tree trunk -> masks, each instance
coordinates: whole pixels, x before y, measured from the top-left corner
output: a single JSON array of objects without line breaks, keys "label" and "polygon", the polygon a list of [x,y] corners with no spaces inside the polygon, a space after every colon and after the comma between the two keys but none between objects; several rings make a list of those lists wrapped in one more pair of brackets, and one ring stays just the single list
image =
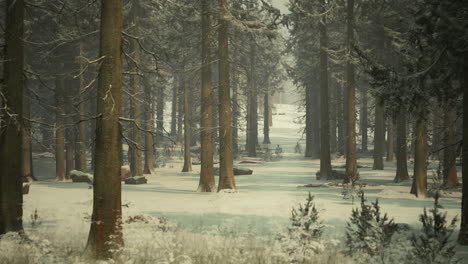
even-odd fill
[{"label": "tree trunk", "polygon": [[247,121],[248,122],[247,129],[246,146],[248,154],[248,157],[256,157],[256,148],[258,140],[258,125],[256,115],[257,117],[257,94],[256,90],[255,73],[255,63],[256,49],[255,45],[251,39],[250,52],[250,70],[248,76],[248,98]]},{"label": "tree trunk", "polygon": [[406,129],[407,123],[405,110],[400,110],[397,117],[397,147],[396,154],[397,164],[396,175],[394,181],[398,183],[409,179],[407,163],[407,133]]},{"label": "tree trunk", "polygon": [[411,194],[413,194],[417,197],[427,197],[427,140],[427,121],[423,115],[420,112],[417,118],[415,132],[415,148],[414,167],[413,182],[411,190]]},{"label": "tree trunk", "polygon": [[230,93],[229,62],[229,58],[228,43],[229,39],[228,26],[226,19],[228,8],[227,0],[218,0],[219,8],[218,36],[219,54],[219,118],[220,128],[219,132],[220,154],[220,170],[218,187],[218,191],[226,189],[236,189],[235,180],[233,173],[232,133],[232,121]]},{"label": "tree trunk", "polygon": [[176,74],[174,74],[173,82],[172,97],[172,102],[171,121],[171,138],[175,139],[177,134],[177,116],[178,108],[177,104],[178,100],[178,90],[177,83],[178,83]]},{"label": "tree trunk", "polygon": [[[133,55],[133,63],[131,81],[132,90],[131,101],[131,109],[132,111],[131,116],[133,120],[132,133],[131,140],[132,138],[132,143],[130,147],[131,157],[130,165],[131,171],[133,176],[139,176],[143,175],[143,144],[141,128],[142,128],[142,114],[143,92],[141,81],[141,77],[136,73],[139,73],[139,68],[138,63],[141,63],[140,47],[137,40],[133,39],[132,41]],[[137,7],[135,4],[132,8],[132,17],[135,29],[135,35],[138,36],[139,30]]]},{"label": "tree trunk", "polygon": [[463,135],[462,158],[462,184],[463,182],[462,191],[462,199],[461,220],[460,231],[458,239],[458,242],[463,245],[468,245],[468,183],[468,164],[468,145],[466,142],[468,142],[468,64],[465,66],[462,83],[463,89]]},{"label": "tree trunk", "polygon": [[22,170],[22,177],[23,181],[30,182],[34,180],[33,169],[32,157],[31,138],[31,125],[29,121],[30,117],[30,103],[29,90],[27,87],[23,87],[24,91],[23,104],[23,115],[25,119],[23,125],[22,130],[23,134],[22,139],[22,155],[23,159]]},{"label": "tree trunk", "polygon": [[191,154],[190,150],[191,142],[191,130],[190,123],[191,123],[190,119],[191,113],[190,115],[189,96],[189,91],[188,86],[186,80],[184,69],[183,68],[180,77],[180,84],[181,86],[180,90],[183,91],[183,107],[184,115],[183,113],[184,129],[184,163],[183,167],[182,172],[191,172],[192,170]]},{"label": "tree trunk", "polygon": [[367,152],[368,150],[368,112],[367,103],[368,105],[367,89],[365,85],[362,85],[360,90],[361,92],[361,96],[360,123],[361,143],[361,148],[362,152]]},{"label": "tree trunk", "polygon": [[120,118],[121,113],[122,63],[122,8],[123,2],[119,0],[101,1],[100,52],[99,57],[103,58],[99,70],[97,105],[99,116],[97,120],[96,137],[95,165],[94,169],[93,208],[90,231],[86,248],[86,253],[91,256],[100,259],[110,258],[115,250],[123,246],[121,198],[121,154],[122,148]]},{"label": "tree trunk", "polygon": [[0,129],[0,234],[4,234],[8,232],[22,232],[23,228],[22,222],[23,210],[22,180],[21,176],[22,172],[22,130],[21,126],[23,115],[23,28],[24,3],[23,0],[7,0],[5,4],[6,9],[4,55],[4,78],[2,90],[3,94],[4,104],[12,115],[8,115],[2,107],[1,112],[2,124],[6,125]]},{"label": "tree trunk", "polygon": [[388,116],[387,119],[387,124],[388,122],[387,129],[387,152],[386,161],[391,162],[394,160],[394,118],[390,116]]},{"label": "tree trunk", "polygon": [[375,110],[375,117],[374,140],[374,145],[373,158],[374,156],[373,170],[384,170],[383,155],[383,149],[385,144],[384,133],[384,116],[383,107],[379,101],[376,97]]},{"label": "tree trunk", "polygon": [[145,130],[148,130],[145,133],[145,146],[144,151],[145,151],[144,174],[154,174],[154,136],[153,138],[154,124],[152,105],[154,104],[153,95],[150,86],[146,84],[145,89]]},{"label": "tree trunk", "polygon": [[[326,22],[326,18],[324,15],[320,24],[319,23],[320,39],[320,104],[321,108],[320,115],[321,130],[320,137],[321,144],[320,145],[320,175],[321,179],[330,179],[332,175],[331,165],[330,144],[330,128],[329,112],[328,83],[328,55],[326,50],[328,46],[328,40]],[[322,11],[325,12],[325,0],[319,0],[323,7]]]},{"label": "tree trunk", "polygon": [[[165,99],[164,86],[159,84],[158,89],[157,97],[156,122],[156,128],[157,132],[156,141],[156,146],[163,146],[164,136],[163,138],[164,132],[164,117]],[[153,123],[153,118],[151,118],[151,119]],[[172,127],[171,130],[172,132]]]},{"label": "tree trunk", "polygon": [[[347,177],[344,181],[348,182],[352,182],[352,180],[357,178],[357,166],[356,135],[356,99],[355,68],[351,61],[351,58],[348,58],[346,66],[347,84],[347,123],[346,121],[347,127],[346,147],[347,151],[346,160],[346,173]],[[348,56],[352,56],[352,48],[354,44],[354,0],[347,0],[347,40]]]},{"label": "tree trunk", "polygon": [[457,174],[456,163],[456,153],[455,138],[456,134],[455,123],[455,104],[447,103],[445,108],[444,115],[445,115],[444,120],[444,141],[445,148],[443,151],[443,171],[444,185],[448,187],[453,187],[459,185]]},{"label": "tree trunk", "polygon": [[270,129],[269,118],[270,114],[269,101],[269,97],[268,88],[264,96],[264,126],[263,130],[264,136],[263,144],[270,144],[269,129]]},{"label": "tree trunk", "polygon": [[55,151],[56,173],[56,180],[63,181],[65,178],[65,137],[64,118],[65,114],[64,112],[65,108],[64,95],[64,77],[56,75],[56,79],[55,92],[56,104],[56,108],[55,137]]},{"label": "tree trunk", "polygon": [[309,157],[312,158],[313,156],[314,148],[315,148],[319,147],[313,145],[313,115],[319,114],[312,110],[314,109],[313,100],[312,85],[310,84],[306,84],[305,87],[305,104],[306,108],[305,115],[305,130],[306,142],[305,157]]},{"label": "tree trunk", "polygon": [[343,103],[340,103],[346,100],[343,100],[343,89],[342,85],[338,83],[336,87],[336,93],[337,99],[338,101],[336,105],[337,116],[337,120],[338,140],[337,153],[341,156],[345,154],[345,140],[346,142],[345,135],[345,122],[341,122],[344,120],[343,105]]},{"label": "tree trunk", "polygon": [[79,60],[80,68],[80,73],[79,81],[80,85],[79,90],[79,104],[78,108],[79,112],[78,129],[78,135],[76,145],[76,160],[75,165],[77,170],[82,171],[87,171],[86,152],[86,122],[80,120],[84,120],[86,114],[85,111],[85,105],[83,93],[85,92],[85,83],[84,74],[85,62],[83,58],[84,56],[84,43],[80,40],[80,56]]},{"label": "tree trunk", "polygon": [[201,2],[202,18],[202,42],[201,46],[202,50],[201,59],[201,111],[201,121],[200,125],[201,131],[201,167],[199,185],[197,191],[200,192],[212,192],[216,191],[213,163],[214,147],[212,120],[213,120],[212,84],[211,59],[211,45],[212,41],[210,27],[211,29],[210,9],[209,0],[202,0]]},{"label": "tree trunk", "polygon": [[[180,80],[181,77],[179,73],[178,80],[178,85],[179,83],[178,92],[178,101],[177,105],[178,109],[177,124],[177,142],[182,144],[183,140],[183,125],[184,121],[183,116],[184,118],[184,91],[180,89],[184,87],[181,84],[182,80]],[[186,80],[182,81],[185,82],[185,81]]]},{"label": "tree trunk", "polygon": [[65,139],[66,159],[65,157],[66,163],[66,170],[65,175],[67,180],[69,178],[71,170],[75,169],[75,162],[74,158],[75,148],[74,149],[75,143],[75,127],[72,125],[74,121],[74,116],[73,101],[72,99],[73,93],[76,93],[76,89],[77,87],[73,85],[74,80],[70,78],[66,78],[66,87],[63,92],[65,105],[64,104],[65,112]]},{"label": "tree trunk", "polygon": [[234,156],[238,156],[237,155],[239,151],[238,140],[238,121],[239,117],[238,96],[239,76],[239,74],[235,72],[234,72],[234,77],[233,93],[233,97],[232,101],[233,101],[232,109],[232,113],[233,131],[232,129],[233,137],[233,148]]}]

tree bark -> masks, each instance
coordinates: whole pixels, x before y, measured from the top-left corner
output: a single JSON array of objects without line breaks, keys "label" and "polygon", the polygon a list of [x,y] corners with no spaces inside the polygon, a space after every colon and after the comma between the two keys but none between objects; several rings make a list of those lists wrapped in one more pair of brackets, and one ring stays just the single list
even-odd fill
[{"label": "tree bark", "polygon": [[460,231],[458,239],[458,242],[463,245],[468,245],[468,183],[468,164],[468,125],[468,63],[465,66],[462,82],[463,92],[463,135],[462,158],[462,199],[461,220]]},{"label": "tree bark", "polygon": [[368,106],[367,108],[368,102],[367,89],[365,85],[362,85],[360,90],[361,94],[361,101],[360,118],[360,122],[361,144],[361,148],[362,152],[367,152],[368,150]]},{"label": "tree bark", "polygon": [[454,108],[455,104],[447,103],[445,107],[444,116],[444,141],[445,148],[443,151],[443,173],[444,185],[448,187],[453,187],[459,185],[457,174],[456,163],[456,146],[454,145],[455,141],[456,132],[455,125],[455,110]]},{"label": "tree bark", "polygon": [[[140,47],[137,39],[132,39],[133,55],[132,71],[131,82],[133,94],[131,96],[131,116],[133,120],[132,133],[131,140],[132,138],[132,143],[130,147],[131,157],[130,165],[131,171],[133,176],[143,176],[143,144],[141,128],[142,128],[142,113],[143,91],[141,83],[141,77],[137,74],[140,70],[138,65],[141,61]],[[132,8],[132,17],[135,29],[134,32],[137,37],[139,33],[139,28],[137,7],[135,4]]]},{"label": "tree bark", "polygon": [[357,162],[356,139],[356,95],[355,68],[351,61],[352,50],[354,43],[354,0],[347,0],[347,40],[348,58],[346,66],[347,84],[347,123],[346,121],[347,128],[346,147],[347,151],[346,160],[346,173],[347,177],[344,181],[351,182],[357,178]]},{"label": "tree bark", "polygon": [[257,95],[255,77],[255,65],[256,49],[255,45],[251,39],[250,52],[250,68],[248,76],[248,99],[247,122],[248,122],[247,129],[246,146],[248,154],[248,157],[256,157],[256,148],[258,141],[258,132],[257,111]]},{"label": "tree bark", "polygon": [[198,192],[212,192],[216,191],[213,163],[214,147],[212,120],[213,120],[212,83],[211,58],[211,45],[212,41],[210,29],[211,27],[211,19],[209,0],[202,0],[201,4],[202,35],[201,46],[201,121],[200,125],[201,131],[201,167]]},{"label": "tree bark", "polygon": [[154,123],[152,107],[154,103],[153,97],[150,86],[146,84],[145,89],[145,102],[144,106],[145,110],[145,130],[148,130],[145,133],[145,146],[144,150],[145,154],[144,171],[145,174],[154,174],[154,139],[153,135],[154,127]]},{"label": "tree bark", "polygon": [[313,153],[314,147],[318,147],[313,145],[313,115],[318,113],[313,112],[313,102],[312,85],[310,84],[306,84],[305,87],[305,104],[306,108],[305,115],[305,130],[306,142],[305,157],[313,158]]},{"label": "tree bark", "polygon": [[184,129],[184,163],[183,167],[182,172],[191,172],[192,170],[191,154],[190,150],[191,142],[191,132],[190,119],[191,113],[190,115],[189,96],[189,91],[188,86],[186,80],[184,69],[182,69],[182,73],[180,75],[180,86],[181,84],[180,90],[183,91],[183,107],[184,115],[183,113]]},{"label": "tree bark", "polygon": [[56,77],[55,90],[56,108],[55,115],[56,113],[55,130],[55,151],[56,173],[56,180],[63,181],[65,178],[65,135],[64,120],[65,114],[64,110],[65,106],[64,97],[64,77],[57,75]]},{"label": "tree bark", "polygon": [[91,256],[100,259],[110,258],[115,250],[123,246],[122,226],[121,193],[121,153],[122,149],[121,128],[119,121],[122,106],[121,101],[122,51],[122,8],[123,2],[119,0],[108,0],[101,3],[100,50],[99,57],[103,58],[99,71],[97,106],[99,117],[96,123],[96,143],[93,191],[93,208],[90,231],[86,248],[86,253]]},{"label": "tree bark", "polygon": [[75,165],[77,170],[82,171],[87,171],[86,150],[86,122],[80,121],[84,119],[86,114],[85,111],[85,106],[83,93],[85,92],[85,87],[84,70],[85,66],[84,55],[84,44],[81,40],[79,45],[80,52],[79,63],[80,67],[79,88],[78,99],[79,97],[79,104],[78,108],[79,112],[78,135],[76,145],[76,160]]},{"label": "tree bark", "polygon": [[394,160],[394,118],[390,116],[388,116],[387,119],[387,150],[386,161],[391,162]]},{"label": "tree bark", "polygon": [[263,131],[264,137],[263,144],[271,144],[270,138],[269,135],[269,130],[270,126],[269,121],[270,111],[269,102],[269,98],[268,87],[264,96],[264,126]]},{"label": "tree bark", "polygon": [[233,138],[233,144],[234,156],[237,156],[239,149],[238,140],[239,142],[238,125],[239,114],[238,99],[238,93],[239,79],[239,75],[238,73],[234,71],[234,83],[232,91],[233,96],[232,103],[233,101],[232,110],[232,118],[233,128],[232,132]]},{"label": "tree bark", "polygon": [[401,182],[409,179],[407,161],[407,133],[406,129],[407,123],[405,110],[400,110],[397,117],[397,148],[396,152],[397,166],[394,182]]},{"label": "tree bark", "polygon": [[375,110],[375,117],[374,140],[374,145],[373,158],[374,156],[373,170],[384,170],[383,155],[383,151],[385,143],[384,134],[384,116],[383,107],[379,101],[376,97]]},{"label": "tree bark", "polygon": [[343,100],[343,88],[341,84],[337,84],[336,89],[336,93],[337,99],[338,101],[336,105],[337,117],[337,124],[338,142],[337,151],[340,156],[345,155],[345,141],[346,143],[345,134],[345,122],[343,122],[344,118],[343,107],[344,103],[340,103],[346,100]]},{"label": "tree bark", "polygon": [[427,197],[427,140],[427,122],[426,118],[423,114],[419,113],[416,123],[415,132],[415,147],[414,168],[413,181],[412,188],[410,193],[416,195],[416,197]]},{"label": "tree bark", "polygon": [[23,227],[22,222],[23,210],[22,177],[22,140],[23,98],[23,26],[24,4],[23,0],[7,0],[4,6],[6,7],[5,39],[4,62],[4,83],[2,89],[4,107],[7,107],[8,113],[3,107],[1,110],[2,126],[0,129],[0,234],[4,234],[8,232],[23,232]]},{"label": "tree bark", "polygon": [[176,138],[177,132],[177,116],[178,108],[177,104],[178,100],[178,89],[177,84],[178,82],[176,78],[177,78],[177,75],[174,74],[173,82],[172,97],[172,102],[171,121],[171,136],[174,140]]},{"label": "tree bark", "polygon": [[[319,24],[320,38],[320,104],[321,108],[320,115],[321,130],[320,135],[320,174],[321,179],[330,179],[332,175],[330,148],[330,123],[329,114],[328,81],[328,55],[326,50],[328,46],[328,40],[326,23],[326,17],[324,16]],[[322,7],[322,12],[325,12],[325,0],[320,0]]]},{"label": "tree bark", "polygon": [[[22,141],[22,155],[23,159],[22,170],[22,177],[23,181],[31,182],[31,181],[35,180],[33,173],[32,153],[31,142],[31,124],[25,119],[22,127],[23,132]],[[23,114],[24,118],[30,120],[30,101],[29,90],[27,87],[23,87],[24,91],[23,104]]]},{"label": "tree bark", "polygon": [[[163,85],[159,85],[158,88],[157,98],[156,121],[156,129],[157,133],[156,140],[156,146],[161,146],[163,145],[164,137],[163,138],[164,132],[164,118],[165,98],[165,90]],[[153,123],[153,118],[151,118],[151,119]],[[171,130],[172,132],[172,127]]]},{"label": "tree bark", "polygon": [[218,191],[226,189],[236,189],[235,180],[233,173],[232,131],[232,119],[230,93],[229,61],[228,41],[229,43],[228,22],[226,19],[228,8],[227,0],[218,0],[219,10],[218,35],[219,55],[219,118],[220,128],[219,132],[220,154],[220,171],[218,187]]}]

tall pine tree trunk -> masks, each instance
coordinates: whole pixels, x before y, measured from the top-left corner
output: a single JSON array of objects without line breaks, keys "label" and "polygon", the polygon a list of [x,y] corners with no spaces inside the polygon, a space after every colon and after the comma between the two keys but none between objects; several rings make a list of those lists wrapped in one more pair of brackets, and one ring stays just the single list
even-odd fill
[{"label": "tall pine tree trunk", "polygon": [[251,39],[250,52],[250,71],[248,75],[248,98],[247,121],[248,122],[247,129],[247,138],[246,140],[248,156],[251,157],[256,157],[256,148],[258,140],[258,125],[256,116],[257,114],[257,99],[255,75],[255,63],[256,49],[255,44]]},{"label": "tall pine tree trunk", "polygon": [[219,119],[220,127],[219,131],[220,155],[220,171],[218,187],[218,191],[226,189],[236,189],[235,180],[233,172],[232,132],[232,121],[230,93],[229,62],[229,50],[228,46],[229,39],[228,26],[228,22],[226,19],[228,8],[227,0],[218,0],[219,10],[218,35],[219,55]]},{"label": "tall pine tree trunk", "polygon": [[407,123],[405,110],[399,110],[397,118],[397,137],[396,154],[397,164],[396,174],[393,182],[401,182],[409,179],[407,161],[407,133],[406,129]]},{"label": "tall pine tree trunk", "polygon": [[190,120],[191,116],[189,102],[189,90],[184,70],[183,68],[180,77],[180,83],[181,87],[180,90],[183,91],[183,108],[184,114],[183,112],[184,134],[184,163],[183,167],[182,172],[191,172],[192,170],[191,154],[190,150],[191,142],[191,131]]},{"label": "tall pine tree trunk", "polygon": [[386,161],[390,162],[394,160],[394,118],[390,116],[388,116],[387,119],[387,152]]},{"label": "tall pine tree trunk", "polygon": [[264,137],[263,144],[271,144],[269,134],[270,125],[269,121],[270,121],[269,117],[270,115],[269,98],[268,87],[267,89],[264,96],[264,124],[263,131]]},{"label": "tall pine tree trunk", "polygon": [[122,83],[121,79],[122,73],[122,8],[123,2],[119,0],[107,0],[101,2],[100,49],[99,57],[103,58],[99,70],[97,105],[98,118],[96,122],[96,142],[93,191],[93,207],[90,230],[86,250],[86,254],[96,258],[103,259],[110,258],[115,250],[123,246],[121,198],[121,153],[122,149],[121,128],[119,121],[122,105],[121,95]]},{"label": "tall pine tree trunk", "polygon": [[[142,130],[142,115],[143,93],[141,78],[139,75],[139,67],[138,65],[141,61],[140,47],[137,39],[132,39],[133,58],[131,82],[132,89],[131,102],[131,116],[133,121],[131,137],[132,143],[130,147],[130,155],[131,159],[130,164],[131,172],[133,176],[139,176],[143,175],[143,144],[141,128]],[[138,13],[136,3],[132,7],[132,17],[134,25],[134,33],[137,37],[139,33]]]},{"label": "tall pine tree trunk", "polygon": [[305,104],[306,108],[305,115],[305,130],[306,142],[305,157],[313,157],[313,153],[314,147],[318,147],[313,145],[313,115],[318,113],[313,112],[313,100],[312,87],[313,87],[310,83],[305,85]]},{"label": "tall pine tree trunk", "polygon": [[443,151],[443,171],[444,185],[450,187],[459,185],[457,174],[456,163],[456,146],[454,145],[455,141],[456,132],[455,125],[455,104],[446,103],[444,114],[444,142],[445,149]]},{"label": "tall pine tree trunk", "polygon": [[458,239],[458,242],[463,245],[468,245],[468,184],[466,184],[468,181],[468,161],[468,144],[465,142],[468,142],[468,65],[465,59],[465,66],[462,83],[463,91],[463,135],[462,158],[462,199],[461,220],[460,231]]},{"label": "tall pine tree trunk", "polygon": [[[320,114],[320,123],[321,125],[320,132],[320,179],[330,179],[332,176],[330,148],[330,121],[329,117],[328,78],[328,55],[326,50],[328,47],[328,40],[326,23],[326,18],[324,15],[319,25],[320,37],[320,107],[321,105]],[[325,5],[325,0],[321,0],[322,9],[323,13],[326,10]]]},{"label": "tall pine tree trunk", "polygon": [[367,89],[365,85],[362,85],[360,90],[361,94],[361,99],[360,118],[360,122],[361,144],[361,148],[362,152],[367,152],[368,150],[368,108],[367,106],[368,102]]},{"label": "tall pine tree trunk", "polygon": [[341,84],[336,85],[336,94],[338,102],[336,103],[337,119],[337,124],[338,142],[337,151],[340,156],[345,154],[345,141],[346,143],[345,134],[345,123],[341,121],[345,120],[344,119],[343,106],[343,94],[343,88]]},{"label": "tall pine tree trunk", "polygon": [[4,5],[6,8],[5,40],[4,67],[4,78],[2,90],[4,102],[4,106],[8,109],[8,115],[5,111],[3,107],[1,111],[2,125],[0,131],[0,234],[4,234],[8,232],[20,232],[24,229],[22,223],[23,209],[22,180],[21,176],[22,168],[22,136],[23,102],[23,26],[24,4],[23,0],[7,0]]},{"label": "tall pine tree trunk", "polygon": [[384,170],[383,155],[385,142],[384,133],[384,114],[383,107],[380,102],[378,98],[376,98],[375,107],[375,117],[374,140],[374,147],[373,156],[374,160],[373,167],[374,170]]},{"label": "tall pine tree trunk", "polygon": [[146,129],[145,136],[145,146],[144,150],[145,154],[144,171],[145,174],[153,174],[154,170],[154,138],[153,133],[154,129],[154,123],[152,107],[154,103],[153,94],[149,85],[145,85],[145,102],[144,106],[145,110],[145,131]]},{"label": "tall pine tree trunk", "polygon": [[34,180],[33,167],[32,159],[31,136],[31,125],[29,121],[30,117],[30,102],[29,89],[26,87],[24,87],[23,108],[23,114],[24,118],[29,120],[24,120],[23,126],[22,128],[23,132],[22,149],[23,162],[22,167],[22,177],[23,181],[30,182]]},{"label": "tall pine tree trunk", "polygon": [[[162,144],[164,139],[163,134],[164,136],[164,118],[165,98],[165,90],[163,85],[159,85],[157,90],[158,90],[157,96],[156,123],[156,129],[157,133],[156,140],[156,146],[161,146],[164,144]],[[151,104],[154,105],[154,102]],[[153,118],[150,119],[153,120]],[[171,130],[172,132],[172,127]]]},{"label": "tall pine tree trunk", "polygon": [[236,156],[237,155],[239,151],[239,147],[238,143],[239,139],[238,132],[239,131],[238,126],[239,115],[238,98],[239,75],[238,73],[234,71],[234,82],[232,92],[233,96],[232,103],[233,101],[232,110],[232,120],[233,128],[232,132],[233,140],[233,146],[234,156]]},{"label": "tall pine tree trunk", "polygon": [[212,41],[210,29],[211,28],[210,9],[209,0],[201,0],[202,24],[202,36],[201,47],[202,51],[201,58],[201,85],[201,126],[201,167],[199,185],[197,191],[200,192],[212,192],[216,191],[213,163],[214,148],[213,131],[212,123],[213,117],[212,87],[211,54],[211,45]]},{"label": "tall pine tree trunk", "polygon": [[427,140],[427,121],[425,115],[419,113],[417,117],[415,131],[415,148],[414,167],[413,182],[411,190],[411,194],[417,195],[415,196],[420,197],[427,197]]},{"label": "tall pine tree trunk", "polygon": [[178,98],[178,88],[177,83],[178,83],[176,74],[174,74],[173,82],[172,95],[172,99],[171,118],[171,131],[170,129],[171,138],[175,139],[177,134],[177,120],[178,104],[177,106]]},{"label": "tall pine tree trunk", "polygon": [[79,112],[78,129],[78,135],[76,145],[76,160],[75,165],[77,170],[82,171],[87,171],[86,156],[86,122],[80,120],[85,120],[85,105],[83,93],[85,92],[85,84],[84,73],[85,69],[84,54],[84,44],[82,40],[79,45],[80,52],[80,56],[79,61],[80,67],[79,88],[78,96],[79,100],[79,104],[78,108]]},{"label": "tall pine tree trunk", "polygon": [[352,52],[352,48],[354,44],[354,0],[347,0],[347,32],[348,58],[346,67],[347,83],[347,123],[346,121],[347,127],[346,147],[347,151],[346,158],[346,171],[347,179],[344,181],[350,182],[357,177],[357,162],[356,139],[356,92],[355,71],[354,66],[351,61]]},{"label": "tall pine tree trunk", "polygon": [[56,174],[56,180],[61,181],[65,179],[65,133],[64,120],[65,116],[64,87],[64,77],[58,75],[56,76],[55,89],[56,108],[55,112],[56,116],[55,125],[55,152]]}]

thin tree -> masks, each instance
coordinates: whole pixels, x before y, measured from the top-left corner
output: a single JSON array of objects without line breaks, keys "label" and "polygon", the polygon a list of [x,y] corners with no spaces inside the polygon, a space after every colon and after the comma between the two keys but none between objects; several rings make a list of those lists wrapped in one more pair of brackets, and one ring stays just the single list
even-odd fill
[{"label": "thin tree", "polygon": [[23,232],[23,227],[22,220],[23,212],[22,177],[22,149],[23,96],[23,32],[24,0],[7,0],[4,5],[6,15],[4,53],[5,58],[4,62],[4,78],[1,93],[3,104],[0,115],[1,119],[0,126],[0,234],[4,234],[8,232]]},{"label": "thin tree", "polygon": [[211,54],[211,44],[212,42],[210,30],[211,26],[210,8],[208,0],[201,0],[201,7],[202,32],[201,49],[201,126],[201,168],[199,185],[197,191],[200,192],[214,192],[216,189],[214,175],[213,160],[214,150],[213,129],[212,125],[213,115],[212,89]]},{"label": "thin tree", "polygon": [[426,115],[421,111],[417,113],[416,120],[414,146],[415,146],[414,163],[414,170],[412,187],[410,193],[415,195],[418,197],[427,197],[427,164],[426,166],[427,158],[427,122]]},{"label": "thin tree", "polygon": [[78,59],[80,68],[79,85],[79,91],[78,95],[79,101],[78,111],[79,109],[78,132],[76,146],[76,153],[75,158],[76,160],[75,165],[77,170],[83,171],[87,171],[86,152],[86,123],[82,121],[85,117],[85,105],[83,95],[85,91],[85,83],[84,74],[85,70],[84,49],[84,45],[83,41],[80,41],[79,46],[79,50],[80,54]]},{"label": "thin tree", "polygon": [[450,102],[445,103],[444,120],[444,145],[446,146],[443,152],[443,173],[444,185],[451,187],[459,185],[457,173],[456,162],[456,153],[455,138],[456,134],[455,123],[455,113],[454,104]]},{"label": "thin tree", "polygon": [[320,4],[322,5],[322,11],[324,14],[319,24],[320,40],[320,107],[321,105],[320,114],[320,122],[321,126],[320,131],[320,178],[324,179],[328,179],[332,176],[330,148],[330,128],[328,94],[328,55],[326,50],[328,47],[327,24],[325,9],[326,11],[325,0],[320,0]]},{"label": "thin tree", "polygon": [[184,138],[184,162],[182,172],[191,172],[192,170],[191,154],[190,150],[191,142],[191,127],[190,125],[191,121],[190,119],[191,117],[189,101],[189,90],[184,70],[182,67],[182,71],[179,79],[180,85],[180,89],[183,93],[183,116]]},{"label": "thin tree", "polygon": [[382,103],[379,98],[376,98],[375,109],[375,116],[374,139],[374,148],[373,155],[374,161],[373,166],[373,170],[384,170],[383,156],[385,139],[384,132],[384,113]]},{"label": "thin tree", "polygon": [[[468,65],[465,61],[462,80],[463,94],[463,135],[462,158],[463,161],[462,166],[462,182],[464,183],[468,182],[468,162],[466,162],[468,159],[468,144],[465,143],[468,142]],[[462,199],[461,220],[460,231],[458,239],[458,242],[463,245],[468,245],[468,184],[463,184],[462,189]]]},{"label": "thin tree", "polygon": [[228,10],[227,0],[218,0],[219,12],[218,32],[219,72],[219,87],[218,91],[219,95],[219,121],[220,167],[220,171],[218,187],[218,191],[226,189],[236,189],[235,180],[233,172],[233,159],[232,136],[232,120],[230,93],[229,64],[229,54],[228,45],[229,39],[227,15],[228,14]]},{"label": "thin tree", "polygon": [[354,43],[354,0],[347,0],[347,43],[348,57],[346,65],[347,85],[347,122],[346,151],[346,173],[347,177],[344,181],[350,182],[357,177],[357,162],[356,139],[356,96],[355,67],[351,60],[352,50]]},{"label": "thin tree", "polygon": [[394,180],[397,183],[402,181],[409,180],[407,161],[407,133],[406,129],[407,123],[405,110],[400,109],[397,115],[397,137],[396,154],[397,164],[396,174]]},{"label": "thin tree", "polygon": [[121,99],[122,79],[122,30],[123,26],[122,19],[123,14],[122,9],[123,2],[119,0],[102,0],[101,5],[100,50],[101,65],[99,71],[97,106],[98,118],[96,124],[96,143],[94,173],[93,208],[90,231],[86,248],[87,255],[101,259],[112,257],[114,250],[123,246],[123,241],[121,219],[122,215],[121,204],[121,156],[122,146],[120,118],[122,104]]},{"label": "thin tree", "polygon": [[55,121],[55,153],[56,175],[56,180],[63,181],[65,178],[65,126],[64,118],[65,120],[65,116],[64,85],[64,77],[60,75],[57,75],[55,81],[55,101],[56,99],[55,112],[56,116]]}]

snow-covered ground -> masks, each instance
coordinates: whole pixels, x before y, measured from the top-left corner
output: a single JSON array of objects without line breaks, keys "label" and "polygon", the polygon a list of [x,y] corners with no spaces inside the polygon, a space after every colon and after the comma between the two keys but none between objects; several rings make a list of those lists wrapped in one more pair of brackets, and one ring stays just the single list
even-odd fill
[{"label": "snow-covered ground", "polygon": [[[274,115],[271,131],[271,149],[280,144],[284,151],[282,159],[260,164],[239,164],[235,166],[253,169],[254,174],[245,176],[236,176],[237,193],[197,193],[200,166],[194,165],[192,173],[181,173],[182,164],[181,160],[172,160],[153,175],[147,175],[148,185],[122,185],[123,220],[136,215],[164,217],[178,225],[180,231],[195,235],[230,234],[269,238],[284,230],[288,223],[292,207],[303,201],[309,191],[314,195],[317,207],[322,210],[321,217],[326,225],[325,238],[342,240],[344,236],[344,228],[351,214],[351,210],[360,203],[342,199],[342,187],[322,187],[306,188],[301,186],[312,183],[319,184],[327,181],[316,181],[315,174],[319,167],[319,161],[306,159],[300,154],[294,154],[294,147],[299,140],[305,148],[300,135],[300,125],[293,121],[300,115],[294,105],[277,105],[277,112],[285,115]],[[92,209],[92,191],[87,184],[42,180],[33,184],[29,194],[24,197],[24,219],[26,231],[37,239],[46,239],[49,247],[65,247],[72,252],[84,248],[89,228],[89,219]],[[398,223],[405,223],[416,229],[420,226],[418,218],[424,207],[431,207],[434,203],[432,198],[417,198],[409,194],[410,182],[394,184],[395,163],[385,163],[385,171],[374,171],[370,169],[359,169],[361,180],[369,185],[364,188],[366,200],[372,201],[378,198],[383,212],[387,212]],[[441,202],[449,218],[459,215],[461,206],[461,194],[459,189],[443,195]],[[137,228],[125,225],[124,232],[127,245],[134,243],[136,239],[158,239],[145,236],[153,231],[142,225]],[[53,178],[53,162],[42,160],[36,160],[36,172],[41,179]],[[457,247],[458,254],[468,260],[466,247]],[[358,163],[364,165],[372,165],[372,159],[360,159]],[[332,162],[335,167],[344,164],[344,160],[335,158]],[[36,211],[38,216],[37,222],[30,218]]]}]

